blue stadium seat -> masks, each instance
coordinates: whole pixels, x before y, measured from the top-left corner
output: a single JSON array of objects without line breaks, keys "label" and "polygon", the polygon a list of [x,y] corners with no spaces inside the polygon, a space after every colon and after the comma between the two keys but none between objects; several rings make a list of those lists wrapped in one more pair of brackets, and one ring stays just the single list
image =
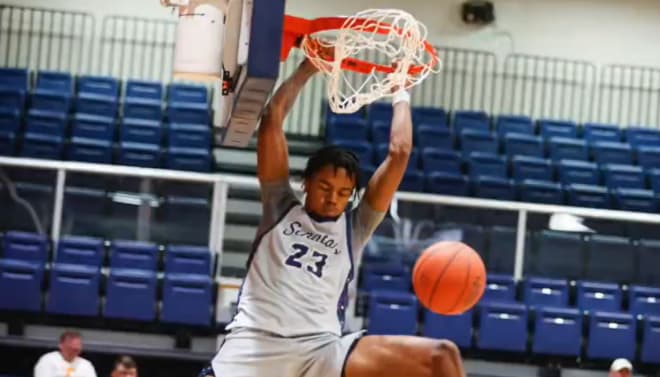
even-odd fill
[{"label": "blue stadium seat", "polygon": [[660,364],[660,317],[656,316],[650,316],[645,318],[642,339],[640,360],[644,363],[651,364]]},{"label": "blue stadium seat", "polygon": [[120,143],[120,147],[118,159],[118,163],[124,165],[144,167],[157,168],[161,166],[160,157],[160,149],[158,145],[139,143],[132,143],[125,142]]},{"label": "blue stadium seat", "polygon": [[417,315],[418,305],[417,298],[412,294],[403,292],[383,291],[374,291],[370,294],[369,303],[368,323],[367,332],[373,335],[415,335],[417,332]]},{"label": "blue stadium seat", "polygon": [[568,305],[569,295],[569,288],[567,280],[563,279],[554,279],[548,278],[530,277],[525,280],[523,284],[523,297],[526,304],[531,307],[540,306],[555,307],[565,307]]},{"label": "blue stadium seat", "polygon": [[68,114],[71,109],[72,96],[68,93],[56,92],[44,89],[35,89],[31,92],[30,101],[30,108],[36,110],[41,110],[54,113],[64,114]]},{"label": "blue stadium seat", "polygon": [[167,149],[165,167],[169,169],[202,172],[207,172],[211,171],[212,163],[212,157],[211,153],[208,149],[194,148],[175,148],[171,147]]},{"label": "blue stadium seat", "polygon": [[521,201],[544,204],[553,204],[560,205],[564,204],[564,193],[561,185],[562,184],[543,180],[535,180],[525,179],[520,184],[520,193]]},{"label": "blue stadium seat", "polygon": [[123,103],[123,117],[126,118],[142,119],[160,122],[163,117],[162,105],[160,101],[152,99],[135,98],[127,97]]},{"label": "blue stadium seat", "polygon": [[598,169],[598,165],[594,163],[576,160],[562,160],[557,164],[559,181],[564,185],[575,184],[596,185],[600,185],[600,173]]},{"label": "blue stadium seat", "polygon": [[527,341],[527,323],[528,315],[526,307],[524,305],[512,303],[487,303],[482,306],[480,314],[480,329],[477,344],[477,348],[487,350],[517,352],[525,352]]},{"label": "blue stadium seat", "polygon": [[20,110],[16,109],[0,109],[0,131],[16,134],[21,131],[21,126],[22,118]]},{"label": "blue stadium seat", "polygon": [[621,129],[615,125],[602,124],[592,123],[586,123],[583,127],[583,137],[587,142],[592,143],[598,141],[621,142],[623,133]]},{"label": "blue stadium seat", "polygon": [[111,164],[113,156],[112,143],[106,140],[100,140],[76,137],[72,137],[67,152],[67,160],[76,161],[95,163]]},{"label": "blue stadium seat", "polygon": [[383,121],[390,122],[392,118],[393,110],[391,103],[381,102],[374,102],[367,107],[367,117],[370,122],[377,121]]},{"label": "blue stadium seat", "polygon": [[15,134],[16,133],[5,131],[0,130],[0,155],[8,156],[12,156],[16,153],[17,145]]},{"label": "blue stadium seat", "polygon": [[341,140],[334,144],[340,147],[349,150],[356,154],[358,158],[361,165],[368,165],[373,163],[374,159],[374,153],[371,144],[365,141],[356,141]]},{"label": "blue stadium seat", "polygon": [[545,154],[544,146],[542,138],[537,136],[513,133],[509,133],[504,138],[504,150],[508,157],[512,157],[518,155],[540,158],[544,158]]},{"label": "blue stadium seat", "polygon": [[41,89],[49,92],[58,93],[69,96],[73,93],[73,79],[71,73],[67,72],[51,71],[39,71],[36,78],[35,90]]},{"label": "blue stadium seat", "polygon": [[501,200],[509,200],[511,201],[516,200],[517,193],[516,192],[516,187],[513,183],[513,181],[506,178],[501,178],[490,176],[478,176],[473,180],[474,186],[474,193],[477,197]]},{"label": "blue stadium seat", "polygon": [[592,359],[606,359],[610,360],[622,357],[629,359],[635,359],[636,339],[636,322],[631,314],[620,313],[593,312],[590,318],[589,334],[586,353],[587,358]]},{"label": "blue stadium seat", "polygon": [[629,302],[630,312],[634,314],[660,316],[660,288],[635,285],[629,287]]},{"label": "blue stadium seat", "polygon": [[470,310],[462,314],[449,316],[437,314],[424,309],[424,318],[422,336],[437,339],[447,339],[455,343],[458,347],[466,349],[471,347],[472,343],[472,327],[474,311]]},{"label": "blue stadium seat", "polygon": [[76,113],[85,114],[115,118],[117,115],[119,104],[116,97],[104,96],[99,96],[91,94],[79,94],[75,99],[75,103],[74,105]]},{"label": "blue stadium seat", "polygon": [[40,134],[56,136],[61,138],[65,137],[68,120],[68,114],[34,109],[30,109],[26,117],[25,125],[25,132],[28,133]]},{"label": "blue stadium seat", "polygon": [[656,194],[656,195],[660,194],[660,167],[655,169],[646,170],[646,171],[651,188]]},{"label": "blue stadium seat", "polygon": [[655,168],[660,167],[660,142],[655,146],[640,146],[637,150],[637,157],[639,165],[646,169],[651,169]]},{"label": "blue stadium seat", "polygon": [[208,125],[179,123],[170,123],[168,133],[168,145],[171,147],[198,148],[209,148],[211,145],[211,140],[212,136],[210,127]]},{"label": "blue stadium seat", "polygon": [[71,134],[72,137],[76,137],[105,140],[110,141],[114,140],[115,124],[115,119],[110,117],[100,116],[89,114],[75,114],[72,119]]},{"label": "blue stadium seat", "polygon": [[545,119],[542,119],[537,121],[540,135],[547,139],[551,139],[553,137],[577,138],[577,127],[575,123],[570,121],[549,120]]},{"label": "blue stadium seat", "polygon": [[630,127],[625,130],[626,136],[626,141],[631,145],[637,148],[644,146],[656,146],[660,145],[660,131],[656,129],[636,127]]},{"label": "blue stadium seat", "polygon": [[416,128],[416,144],[421,148],[432,148],[446,150],[453,150],[454,142],[451,132],[446,128],[442,128],[438,126],[431,126],[424,124]]},{"label": "blue stadium seat", "polygon": [[512,169],[512,175],[515,180],[519,182],[527,179],[540,180],[552,180],[554,176],[554,169],[551,161],[546,159],[527,156],[517,155],[511,159]]},{"label": "blue stadium seat", "polygon": [[585,252],[583,246],[583,242],[579,234],[545,230],[540,232],[537,239],[537,252],[531,262],[531,273],[537,276],[577,279],[582,278],[585,259]]},{"label": "blue stadium seat", "polygon": [[188,273],[209,275],[213,268],[211,251],[206,247],[183,245],[170,245],[166,247],[165,256],[164,269],[165,273]]},{"label": "blue stadium seat", "polygon": [[362,282],[361,289],[368,292],[376,290],[386,290],[407,292],[410,288],[410,279],[409,272],[401,264],[383,263],[379,263],[377,264],[365,264],[362,268],[360,276]]},{"label": "blue stadium seat", "polygon": [[513,274],[514,268],[516,237],[516,230],[512,228],[500,226],[494,226],[490,228],[489,248],[486,266],[487,265],[488,272],[504,274]]},{"label": "blue stadium seat", "polygon": [[463,130],[467,130],[468,129],[486,132],[490,132],[490,121],[488,115],[482,111],[454,111],[453,124],[453,129],[455,134],[461,134]]},{"label": "blue stadium seat", "polygon": [[176,102],[170,102],[167,107],[166,110],[168,121],[172,123],[180,123],[199,124],[208,126],[211,120],[209,108],[207,104],[188,103]]},{"label": "blue stadium seat", "polygon": [[460,133],[460,142],[461,150],[464,156],[468,156],[473,152],[497,154],[499,153],[499,143],[497,138],[491,132],[484,132],[476,130],[466,129]]},{"label": "blue stadium seat", "polygon": [[119,142],[128,142],[152,144],[161,144],[163,132],[163,128],[161,122],[156,120],[152,120],[135,118],[130,118],[124,117],[121,122],[119,137]]},{"label": "blue stadium seat", "polygon": [[599,164],[616,164],[633,165],[633,155],[632,150],[629,144],[625,143],[607,142],[598,141],[590,144],[594,161]]},{"label": "blue stadium seat", "polygon": [[496,120],[496,130],[498,134],[501,138],[510,133],[531,135],[535,135],[535,127],[530,117],[524,116],[505,116],[499,116]]},{"label": "blue stadium seat", "polygon": [[660,274],[656,266],[660,266],[660,240],[652,239],[640,239],[639,244],[639,253],[637,281],[642,284],[660,286]]},{"label": "blue stadium seat", "polygon": [[446,111],[442,108],[428,107],[413,107],[412,112],[413,121],[417,125],[427,124],[434,127],[443,128],[447,128],[449,123]]},{"label": "blue stadium seat", "polygon": [[116,240],[112,244],[110,250],[110,268],[117,268],[140,269],[144,270],[155,271],[156,269],[159,256],[158,246],[152,243],[135,241]]},{"label": "blue stadium seat", "polygon": [[198,274],[191,274],[169,273],[164,276],[162,297],[161,322],[207,326],[211,323],[212,291],[212,282],[209,276]]},{"label": "blue stadium seat", "polygon": [[469,196],[470,190],[468,179],[464,175],[452,173],[435,172],[427,175],[425,183],[425,191],[427,192],[446,195],[463,196]]},{"label": "blue stadium seat", "polygon": [[82,94],[94,96],[105,97],[116,99],[119,93],[119,83],[117,79],[109,76],[82,76],[77,79],[77,93],[78,95]]},{"label": "blue stadium seat", "polygon": [[362,187],[366,187],[369,181],[375,172],[376,171],[376,167],[372,164],[370,163],[368,164],[361,161],[360,163],[361,181]]},{"label": "blue stadium seat", "polygon": [[567,195],[567,201],[569,205],[582,207],[604,209],[612,209],[612,202],[610,194],[606,187],[580,184],[569,184],[566,189]]},{"label": "blue stadium seat", "polygon": [[373,144],[377,144],[388,143],[390,138],[391,128],[391,124],[388,122],[378,120],[371,122],[370,137]]},{"label": "blue stadium seat", "polygon": [[131,80],[127,80],[126,83],[125,95],[126,99],[135,98],[153,100],[160,102],[162,101],[163,93],[163,88],[161,82],[151,81]]},{"label": "blue stadium seat", "polygon": [[492,176],[502,178],[508,177],[507,166],[505,157],[489,153],[473,152],[469,157],[467,161],[469,174],[472,178],[479,176]]},{"label": "blue stadium seat", "polygon": [[597,311],[612,312],[617,312],[621,311],[622,297],[622,291],[618,284],[614,283],[591,282],[585,281],[579,281],[577,284],[577,307],[582,310],[593,312]]},{"label": "blue stadium seat", "polygon": [[418,192],[424,192],[425,179],[424,174],[421,170],[412,170],[409,168],[405,173],[402,181],[399,187],[399,191]]},{"label": "blue stadium seat", "polygon": [[0,261],[0,310],[30,311],[37,312],[41,310],[41,292],[44,270],[44,264],[30,261],[2,258]]},{"label": "blue stadium seat", "polygon": [[26,94],[24,91],[20,91],[16,89],[4,88],[0,86],[0,110],[6,111],[9,110],[17,110],[22,113],[25,108],[26,98]]},{"label": "blue stadium seat", "polygon": [[30,133],[26,133],[24,136],[22,148],[20,152],[21,157],[37,158],[46,159],[57,160],[62,158],[63,146],[63,141],[61,137],[48,135]]},{"label": "blue stadium seat", "polygon": [[495,274],[489,273],[487,276],[487,282],[485,290],[479,303],[497,302],[510,303],[516,302],[516,284],[512,275],[500,274]]},{"label": "blue stadium seat", "polygon": [[611,189],[623,188],[628,189],[646,189],[646,178],[643,170],[641,167],[632,165],[607,164],[601,167],[606,186]]},{"label": "blue stadium seat", "polygon": [[167,88],[167,99],[168,103],[177,102],[190,103],[207,104],[209,100],[207,88],[201,85],[176,83],[170,83]]},{"label": "blue stadium seat", "polygon": [[57,246],[56,263],[84,265],[100,268],[103,262],[105,254],[103,240],[99,238],[80,236],[66,236],[59,240]]},{"label": "blue stadium seat", "polygon": [[616,189],[614,192],[614,199],[616,204],[616,208],[627,211],[632,211],[653,213],[657,213],[659,208],[658,203],[652,190],[626,189]]},{"label": "blue stadium seat", "polygon": [[535,328],[532,345],[532,350],[533,354],[564,356],[579,357],[581,350],[582,326],[582,316],[579,310],[571,308],[552,308],[547,307],[537,310],[535,318]]},{"label": "blue stadium seat", "polygon": [[561,137],[551,137],[548,143],[549,157],[554,160],[558,161],[566,159],[568,160],[589,161],[589,152],[586,141]]},{"label": "blue stadium seat", "polygon": [[421,166],[427,175],[433,172],[442,172],[456,174],[461,174],[461,165],[462,161],[459,153],[454,151],[435,148],[423,148],[421,151]]},{"label": "blue stadium seat", "polygon": [[326,124],[326,137],[329,142],[331,142],[338,140],[367,140],[369,132],[369,125],[367,121],[363,119],[340,118],[336,118]]},{"label": "blue stadium seat", "polygon": [[155,319],[156,315],[156,296],[157,279],[155,271],[149,271],[130,269],[116,269],[112,268],[109,273],[106,291],[106,298],[103,312],[103,316],[107,318],[113,318],[142,321],[151,321]]},{"label": "blue stadium seat", "polygon": [[17,89],[25,92],[28,90],[29,74],[27,69],[21,68],[0,68],[0,88],[6,88]]},{"label": "blue stadium seat", "polygon": [[47,313],[58,314],[88,316],[94,316],[98,315],[99,302],[99,292],[100,272],[98,268],[90,266],[65,264],[54,263],[51,269],[49,291],[47,296],[46,309]]}]

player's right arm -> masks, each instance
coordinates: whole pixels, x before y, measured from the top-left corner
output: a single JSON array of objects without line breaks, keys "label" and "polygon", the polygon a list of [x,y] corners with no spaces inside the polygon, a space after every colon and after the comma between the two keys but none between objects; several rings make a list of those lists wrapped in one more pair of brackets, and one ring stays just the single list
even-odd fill
[{"label": "player's right arm", "polygon": [[257,175],[261,184],[288,180],[289,174],[288,147],[283,128],[284,121],[293,106],[298,95],[306,83],[317,71],[311,62],[304,60],[293,74],[281,84],[266,106],[258,131],[257,154]]}]

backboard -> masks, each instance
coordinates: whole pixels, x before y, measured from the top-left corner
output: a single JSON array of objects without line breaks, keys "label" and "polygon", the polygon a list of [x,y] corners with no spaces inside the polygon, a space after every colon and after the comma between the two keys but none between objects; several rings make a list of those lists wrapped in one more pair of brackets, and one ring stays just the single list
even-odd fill
[{"label": "backboard", "polygon": [[237,147],[245,147],[251,138],[261,117],[266,102],[272,93],[279,73],[281,46],[283,31],[285,0],[161,0],[162,5],[179,7],[173,78],[210,84],[213,88],[212,103],[214,136],[217,145]]}]

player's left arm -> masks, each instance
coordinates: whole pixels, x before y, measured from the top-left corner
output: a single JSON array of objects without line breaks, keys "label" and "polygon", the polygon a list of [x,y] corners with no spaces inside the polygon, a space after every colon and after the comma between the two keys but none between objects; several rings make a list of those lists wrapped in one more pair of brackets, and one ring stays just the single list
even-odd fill
[{"label": "player's left arm", "polygon": [[387,210],[402,180],[407,167],[412,148],[412,121],[411,110],[409,102],[409,96],[407,92],[401,92],[395,96],[393,107],[393,115],[392,119],[389,145],[389,149],[386,157],[377,169],[369,181],[363,198],[372,209],[379,212],[383,212]]}]

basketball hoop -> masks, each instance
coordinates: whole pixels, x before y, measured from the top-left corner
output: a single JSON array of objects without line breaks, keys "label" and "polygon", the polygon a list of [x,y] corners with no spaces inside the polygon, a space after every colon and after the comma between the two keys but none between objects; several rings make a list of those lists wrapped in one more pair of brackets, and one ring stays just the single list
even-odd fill
[{"label": "basketball hoop", "polygon": [[[325,75],[328,83],[327,94],[330,107],[335,113],[354,113],[364,106],[384,97],[393,96],[397,91],[410,88],[420,83],[431,73],[438,73],[441,67],[441,62],[434,47],[426,41],[427,33],[426,27],[407,12],[394,9],[369,9],[358,13],[350,17],[328,17],[311,20],[285,15],[281,60],[286,60],[292,47],[298,47],[316,68]],[[322,53],[323,49],[334,48],[334,58]]]}]

